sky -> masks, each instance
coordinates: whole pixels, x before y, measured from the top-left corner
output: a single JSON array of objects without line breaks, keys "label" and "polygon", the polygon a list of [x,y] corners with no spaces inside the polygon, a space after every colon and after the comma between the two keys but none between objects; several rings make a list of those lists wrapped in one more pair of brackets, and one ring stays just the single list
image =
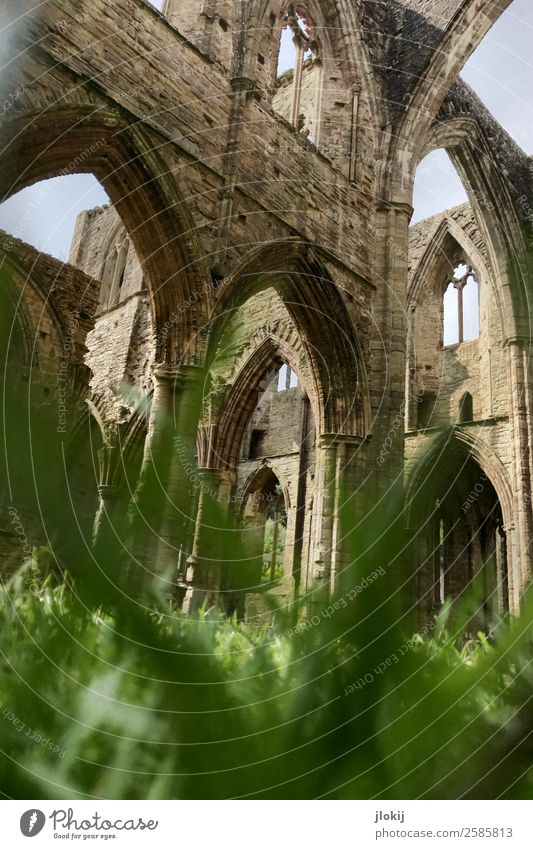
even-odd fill
[{"label": "sky", "polygon": [[[528,154],[533,153],[533,0],[514,0],[491,30],[463,69],[462,76],[477,93],[499,121]],[[0,206],[0,228],[16,236],[63,261],[67,259],[77,214],[83,210],[108,203],[109,199],[97,180],[91,175],[74,175],[41,182],[20,192]],[[467,197],[459,178],[444,151],[435,151],[419,164],[415,186],[413,223],[419,220],[466,201]],[[287,42],[280,66],[289,61],[290,46]],[[155,0],[151,5],[161,9],[164,0]]]}]

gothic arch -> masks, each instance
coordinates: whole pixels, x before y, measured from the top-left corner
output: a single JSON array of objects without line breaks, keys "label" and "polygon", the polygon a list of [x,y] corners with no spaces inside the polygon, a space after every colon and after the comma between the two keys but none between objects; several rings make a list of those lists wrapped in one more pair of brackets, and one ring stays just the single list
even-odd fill
[{"label": "gothic arch", "polygon": [[[440,270],[450,270],[450,255],[454,249],[463,253],[465,257],[469,258],[476,271],[483,281],[490,284],[492,278],[488,270],[484,254],[480,249],[457,223],[448,215],[438,226],[414,272],[408,292],[408,299],[410,304],[416,304],[421,296],[423,286],[426,281],[438,279],[441,275]],[[500,298],[500,293],[496,289],[495,294],[501,321],[504,328],[505,315]]]},{"label": "gothic arch", "polygon": [[[28,370],[28,374],[35,369],[39,370],[44,364],[45,358],[42,353],[42,346],[39,335],[43,320],[49,320],[53,330],[53,342],[59,347],[69,334],[69,324],[72,319],[72,313],[59,294],[52,287],[48,288],[40,283],[39,267],[30,252],[28,264],[15,254],[4,254],[2,265],[4,291],[2,293],[10,302],[10,307],[13,311],[13,321],[10,341],[14,346],[14,350],[24,368]],[[74,334],[74,343],[71,361],[79,365],[83,364],[85,334],[92,324],[92,317],[87,316],[87,321]],[[29,307],[34,293],[33,307]],[[13,337],[14,331],[18,336]]]},{"label": "gothic arch", "polygon": [[514,519],[514,503],[512,487],[505,466],[484,441],[473,433],[471,428],[457,426],[436,440],[415,465],[408,477],[406,492],[406,498],[408,525],[411,526],[411,514],[421,494],[425,491],[439,465],[449,460],[464,462],[466,458],[472,457],[491,483],[498,497],[506,526],[512,526]]},{"label": "gothic arch", "polygon": [[230,316],[253,295],[268,288],[274,288],[279,295],[300,333],[312,376],[309,396],[316,399],[317,415],[316,422],[319,433],[365,436],[370,419],[368,387],[364,365],[356,336],[341,293],[320,259],[318,249],[299,241],[283,241],[268,244],[250,253],[220,288],[212,317],[210,349],[214,353]]},{"label": "gothic arch", "polygon": [[[28,376],[33,368],[39,367],[39,350],[36,344],[36,334],[24,300],[24,290],[20,291],[12,277],[13,265],[4,259],[2,266],[2,291],[0,297],[0,301],[5,316],[7,306],[9,318],[12,319],[9,335],[5,342],[6,363],[9,359],[10,368],[17,367]],[[23,288],[28,285],[28,281],[23,281]],[[56,315],[53,320],[57,324]],[[56,329],[61,330],[60,326]]]},{"label": "gothic arch", "polygon": [[502,169],[495,160],[482,128],[474,116],[461,116],[437,123],[431,129],[422,152],[423,157],[436,149],[443,148],[447,151],[465,187],[487,250],[487,258],[499,305],[504,340],[530,334],[529,298],[523,272],[527,265],[527,251],[516,210],[509,193],[508,183],[502,176]]},{"label": "gothic arch", "polygon": [[148,287],[155,327],[158,359],[179,362],[185,351],[189,357],[194,357],[199,347],[198,335],[208,316],[210,287],[205,283],[208,278],[196,239],[194,223],[172,175],[157,148],[157,144],[135,120],[129,121],[115,110],[105,106],[92,104],[72,106],[26,114],[23,118],[2,122],[0,129],[0,193],[2,200],[40,180],[73,173],[93,173],[108,193],[122,220],[143,268]]},{"label": "gothic arch", "polygon": [[[466,62],[492,26],[510,4],[512,0],[463,0],[446,28],[437,39],[432,53],[408,98],[408,105],[395,134],[388,156],[393,163],[383,196],[391,199],[396,191],[410,195],[414,171],[421,158],[421,152],[431,125],[450,89]],[[410,196],[395,199],[410,201]]]},{"label": "gothic arch", "polygon": [[260,467],[252,471],[242,486],[236,504],[236,516],[241,517],[247,497],[253,492],[262,487],[266,479],[272,475],[276,477],[279,482],[283,495],[286,508],[288,512],[292,506],[292,502],[288,485],[284,475],[280,470],[276,463],[269,459],[263,461]]},{"label": "gothic arch", "polygon": [[[285,362],[301,375],[301,363],[292,346],[286,344],[284,340],[268,335],[257,347],[253,348],[237,373],[235,379],[214,420],[210,433],[210,442],[207,454],[208,459],[207,466],[234,469],[238,463],[239,453],[247,424],[256,406],[258,396],[261,392],[261,381],[268,372],[280,366]],[[316,400],[306,389],[316,419],[318,412]]]}]

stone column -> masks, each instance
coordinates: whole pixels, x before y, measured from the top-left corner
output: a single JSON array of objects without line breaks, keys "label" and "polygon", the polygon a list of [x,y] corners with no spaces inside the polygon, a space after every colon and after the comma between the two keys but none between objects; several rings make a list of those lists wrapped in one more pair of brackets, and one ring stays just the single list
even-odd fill
[{"label": "stone column", "polygon": [[[374,476],[375,495],[381,495],[401,476],[404,462],[404,431],[406,392],[407,298],[408,230],[412,207],[404,203],[391,202],[383,202],[377,212],[376,229],[375,283],[377,290],[375,318],[378,331],[372,344],[373,348],[370,383],[374,388],[371,400],[373,418],[375,423],[372,435],[372,456],[379,473]],[[384,462],[378,466],[376,462],[385,443]],[[386,441],[391,433],[390,444]]]},{"label": "stone column", "polygon": [[[365,464],[362,452],[363,439],[359,437],[338,434],[333,436],[321,436],[318,441],[317,458],[317,479],[314,503],[314,538],[311,574],[316,586],[323,585],[323,593],[318,592],[316,596],[325,597],[339,590],[344,580],[350,581],[346,571],[350,564],[350,547],[346,543],[346,535],[350,528],[349,523],[357,521],[363,508],[361,497],[362,493],[356,493],[358,482],[358,470]],[[343,516],[347,521],[343,523]]]},{"label": "stone column", "polygon": [[135,499],[135,550],[146,570],[153,574],[166,575],[171,582],[174,578],[178,563],[180,545],[186,541],[190,520],[191,496],[196,468],[196,435],[201,402],[203,370],[197,366],[187,365],[175,366],[164,364],[154,368],[154,388],[140,480]]},{"label": "stone column", "polygon": [[232,538],[232,529],[229,523],[228,510],[233,482],[233,473],[224,470],[204,468],[198,471],[200,484],[193,545],[191,554],[187,561],[187,580],[188,586],[183,605],[184,612],[198,611],[205,603],[207,608],[218,606],[225,555],[231,557],[232,547],[225,544],[228,537]]},{"label": "stone column", "polygon": [[315,492],[313,508],[314,516],[314,538],[312,560],[310,565],[311,577],[315,585],[322,584],[328,591],[331,571],[331,558],[333,542],[333,520],[335,493],[336,447],[332,438],[321,436],[318,441],[317,447]]},{"label": "stone column", "polygon": [[[117,512],[117,503],[121,494],[118,483],[121,477],[121,457],[115,435],[98,451],[99,471],[99,483],[98,487],[99,497],[99,502],[93,525],[93,545],[96,549],[101,541],[104,546],[106,530],[112,529]],[[126,528],[120,528],[118,533],[123,532]]]},{"label": "stone column", "polygon": [[294,127],[298,126],[299,113],[300,109],[303,71],[304,53],[302,45],[298,42],[296,45],[296,54],[293,83],[293,98],[291,110],[290,121]]},{"label": "stone column", "polygon": [[515,478],[515,543],[509,569],[510,607],[513,612],[518,612],[521,596],[531,573],[531,547],[533,543],[533,528],[531,498],[531,479],[530,462],[532,430],[532,412],[530,408],[530,394],[528,390],[529,372],[529,343],[513,339],[508,345],[510,384],[510,413],[512,425]]}]

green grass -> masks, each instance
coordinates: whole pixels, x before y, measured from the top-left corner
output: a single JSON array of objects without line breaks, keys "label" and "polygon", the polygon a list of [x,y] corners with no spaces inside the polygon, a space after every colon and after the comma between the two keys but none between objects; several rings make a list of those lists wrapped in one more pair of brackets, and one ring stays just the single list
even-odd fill
[{"label": "green grass", "polygon": [[[153,612],[126,601],[105,612],[84,606],[83,591],[67,581],[55,586],[48,576],[37,589],[28,563],[0,592],[0,690],[2,703],[0,789],[7,796],[18,798],[230,798],[313,798],[324,795],[334,798],[530,798],[531,715],[532,674],[529,659],[530,607],[490,644],[484,639],[464,647],[461,643],[461,627],[443,617],[426,637],[405,634],[391,623],[388,635],[375,627],[375,616],[360,618],[369,602],[384,604],[378,581],[373,598],[349,603],[328,617],[317,607],[300,613],[308,627],[295,627],[280,613],[271,628],[255,629],[207,615],[188,620],[170,608]],[[46,749],[35,735],[51,743]]]},{"label": "green grass", "polygon": [[[3,477],[10,473],[10,503],[35,510],[49,537],[49,549],[35,549],[31,561],[5,564],[0,593],[0,793],[13,798],[345,798],[529,798],[533,789],[530,771],[533,729],[531,651],[532,601],[525,598],[521,617],[500,625],[492,642],[481,635],[465,644],[464,634],[476,603],[475,590],[459,609],[446,609],[432,628],[418,635],[400,584],[414,570],[396,500],[354,528],[351,515],[341,517],[354,561],[345,581],[344,594],[378,569],[379,577],[353,598],[326,599],[319,590],[290,610],[273,610],[272,626],[252,629],[213,613],[184,619],[155,585],[136,586],[134,564],[129,563],[121,543],[136,532],[125,515],[105,530],[94,552],[75,521],[52,411],[32,409],[13,369],[5,374]],[[221,542],[226,557],[238,564],[239,551]],[[150,508],[150,488],[142,496]]]}]

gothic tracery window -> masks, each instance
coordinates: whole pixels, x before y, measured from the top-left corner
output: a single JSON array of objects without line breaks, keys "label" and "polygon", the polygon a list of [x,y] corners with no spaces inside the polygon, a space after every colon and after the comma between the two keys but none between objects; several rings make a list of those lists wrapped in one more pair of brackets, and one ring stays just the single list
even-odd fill
[{"label": "gothic tracery window", "polygon": [[479,338],[479,287],[472,267],[465,263],[460,263],[454,270],[453,277],[445,288],[443,299],[444,325],[443,340],[444,346],[457,344]]},{"label": "gothic tracery window", "polygon": [[319,107],[321,83],[319,52],[315,26],[311,17],[303,5],[290,4],[283,18],[276,77],[276,88],[273,100],[274,109],[293,125],[306,138],[317,145],[319,132]]}]

